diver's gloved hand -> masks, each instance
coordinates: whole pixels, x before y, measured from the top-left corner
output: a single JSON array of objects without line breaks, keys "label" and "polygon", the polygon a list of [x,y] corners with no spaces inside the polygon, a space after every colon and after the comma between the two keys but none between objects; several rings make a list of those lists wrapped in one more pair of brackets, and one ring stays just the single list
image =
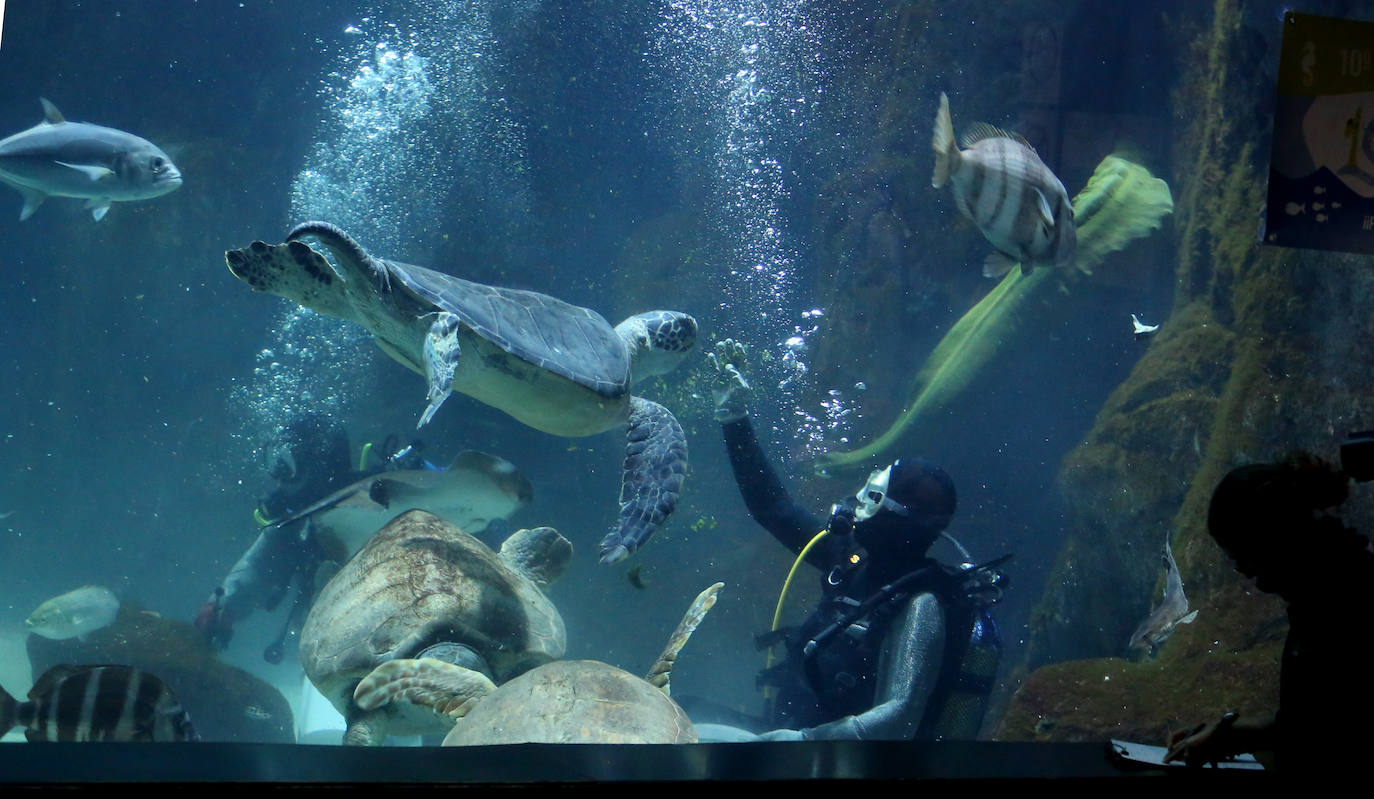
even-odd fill
[{"label": "diver's gloved hand", "polygon": [[777,729],[771,731],[759,734],[755,740],[762,741],[784,741],[795,742],[807,740],[802,730],[784,729]]},{"label": "diver's gloved hand", "polygon": [[746,349],[744,343],[728,338],[716,343],[714,352],[706,354],[716,372],[712,388],[712,394],[715,405],[715,419],[722,424],[740,420],[748,416],[747,402],[751,388],[741,372],[745,364]]},{"label": "diver's gloved hand", "polygon": [[233,633],[232,626],[233,620],[223,607],[224,587],[218,587],[201,607],[194,621],[195,628],[200,632],[212,649],[221,650],[226,647]]},{"label": "diver's gloved hand", "polygon": [[698,741],[702,743],[723,743],[752,742],[758,739],[756,734],[743,728],[725,724],[706,722],[698,722],[693,724],[698,734]]}]

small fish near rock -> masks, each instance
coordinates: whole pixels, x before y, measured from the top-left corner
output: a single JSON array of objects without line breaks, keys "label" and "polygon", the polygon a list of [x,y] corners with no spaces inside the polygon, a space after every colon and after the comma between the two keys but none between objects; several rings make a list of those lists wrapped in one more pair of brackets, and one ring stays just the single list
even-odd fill
[{"label": "small fish near rock", "polygon": [[24,726],[27,741],[107,742],[166,742],[199,740],[188,715],[171,690],[157,677],[145,671],[121,665],[76,666],[60,665],[50,669],[39,678],[28,695],[28,701],[19,702],[0,687],[0,736],[17,725]]},{"label": "small fish near rock", "polygon": [[64,640],[83,636],[108,626],[114,622],[120,606],[119,600],[112,592],[102,586],[84,586],[43,602],[24,622],[32,634],[55,640]]},{"label": "small fish near rock", "polygon": [[960,144],[956,142],[947,96],[942,92],[932,142],[936,160],[932,185],[937,189],[950,182],[959,210],[973,221],[996,250],[984,262],[983,273],[985,277],[1001,277],[1019,262],[1024,275],[1037,266],[1068,268],[1074,265],[1077,243],[1074,209],[1063,185],[1024,138],[983,123],[971,125]]},{"label": "small fish near rock", "polygon": [[146,139],[120,130],[87,123],[68,122],[51,102],[41,98],[45,119],[37,125],[0,141],[0,181],[11,186],[22,195],[24,202],[19,219],[27,220],[49,195],[84,199],[96,222],[103,219],[112,203],[155,198],[175,190],[182,185],[182,174],[166,153]]},{"label": "small fish near rock", "polygon": [[1159,329],[1160,325],[1148,325],[1141,322],[1136,314],[1131,314],[1131,318],[1133,327],[1133,333],[1136,339],[1142,339],[1154,335]]}]

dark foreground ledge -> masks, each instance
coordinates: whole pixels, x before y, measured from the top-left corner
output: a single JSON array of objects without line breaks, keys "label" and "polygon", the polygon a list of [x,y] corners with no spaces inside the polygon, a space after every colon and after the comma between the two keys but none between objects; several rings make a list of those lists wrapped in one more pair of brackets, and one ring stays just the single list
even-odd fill
[{"label": "dark foreground ledge", "polygon": [[[155,783],[167,784],[244,783],[309,786],[363,784],[419,787],[426,784],[528,785],[712,781],[735,782],[812,780],[1061,781],[1065,784],[1159,778],[1164,771],[1124,770],[1108,760],[1103,744],[808,742],[676,745],[520,745],[471,748],[352,748],[271,744],[0,744],[0,786],[68,786]],[[1212,781],[1263,778],[1253,773],[1169,769],[1168,777]]]}]

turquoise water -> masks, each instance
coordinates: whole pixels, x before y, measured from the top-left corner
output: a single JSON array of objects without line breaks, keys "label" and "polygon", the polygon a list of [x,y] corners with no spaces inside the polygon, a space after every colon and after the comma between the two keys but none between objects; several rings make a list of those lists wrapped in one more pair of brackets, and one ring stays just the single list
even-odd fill
[{"label": "turquoise water", "polygon": [[[273,436],[306,413],[325,412],[347,429],[354,452],[391,434],[422,437],[436,462],[472,448],[508,458],[533,484],[534,499],[508,527],[556,526],[577,548],[568,572],[548,590],[568,625],[568,654],[646,670],[694,594],[719,579],[727,585],[674,671],[674,691],[758,713],[756,634],[768,628],[791,557],[750,520],[735,488],[711,406],[705,351],[727,336],[750,346],[755,426],[798,499],[818,514],[859,488],[868,467],[823,478],[812,464],[880,435],[902,409],[909,379],[952,324],[994,285],[979,274],[988,245],[930,180],[930,129],[941,90],[950,94],[957,122],[984,121],[1026,133],[1073,194],[1105,154],[1125,150],[1182,194],[1171,144],[1181,122],[1169,104],[1183,43],[1164,20],[1210,23],[1199,3],[1103,10],[1085,3],[583,2],[250,2],[9,4],[0,46],[0,133],[18,132],[39,120],[38,97],[51,99],[69,119],[110,125],[156,141],[181,168],[185,185],[163,198],[116,204],[98,224],[77,200],[52,198],[22,223],[19,196],[1,186],[0,427],[5,456],[0,502],[0,685],[19,696],[31,682],[21,622],[43,600],[84,584],[106,585],[127,604],[186,623],[257,535],[252,510],[268,491]],[[452,396],[429,427],[412,432],[425,404],[424,380],[385,356],[360,328],[249,290],[224,269],[223,251],[282,238],[307,218],[337,223],[375,254],[492,284],[542,291],[618,320],[660,306],[692,313],[702,326],[698,350],[680,368],[637,389],[674,411],[687,434],[692,465],[676,515],[629,563],[599,566],[595,546],[614,520],[623,444],[619,431],[574,440],[545,435],[465,396]],[[997,610],[1006,645],[995,692],[1001,708],[1023,674],[1031,613],[1069,530],[1055,479],[1060,463],[1149,345],[1129,335],[1129,313],[1159,323],[1172,311],[1172,250],[1151,238],[1050,324],[1023,332],[1037,346],[1018,349],[926,438],[904,444],[944,464],[960,489],[960,510],[950,530],[978,561],[1014,552],[1013,589]],[[290,603],[243,620],[219,658],[276,685],[309,727],[294,646],[277,666],[261,659]],[[1136,616],[1084,622],[1121,640],[1118,651],[1084,643],[1085,656],[1118,656],[1156,589],[1139,578],[1129,601]],[[1275,9],[1247,8],[1256,48],[1278,47]],[[799,618],[818,589],[809,574],[790,612]],[[954,562],[960,553],[943,542],[931,554]]]}]

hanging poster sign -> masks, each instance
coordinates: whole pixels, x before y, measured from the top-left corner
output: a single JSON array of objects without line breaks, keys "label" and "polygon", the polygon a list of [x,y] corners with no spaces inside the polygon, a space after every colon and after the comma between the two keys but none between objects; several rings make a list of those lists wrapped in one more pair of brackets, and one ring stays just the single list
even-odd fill
[{"label": "hanging poster sign", "polygon": [[1374,23],[1288,12],[1285,16],[1279,70],[1267,201],[1261,235],[1265,244],[1374,254]]}]

